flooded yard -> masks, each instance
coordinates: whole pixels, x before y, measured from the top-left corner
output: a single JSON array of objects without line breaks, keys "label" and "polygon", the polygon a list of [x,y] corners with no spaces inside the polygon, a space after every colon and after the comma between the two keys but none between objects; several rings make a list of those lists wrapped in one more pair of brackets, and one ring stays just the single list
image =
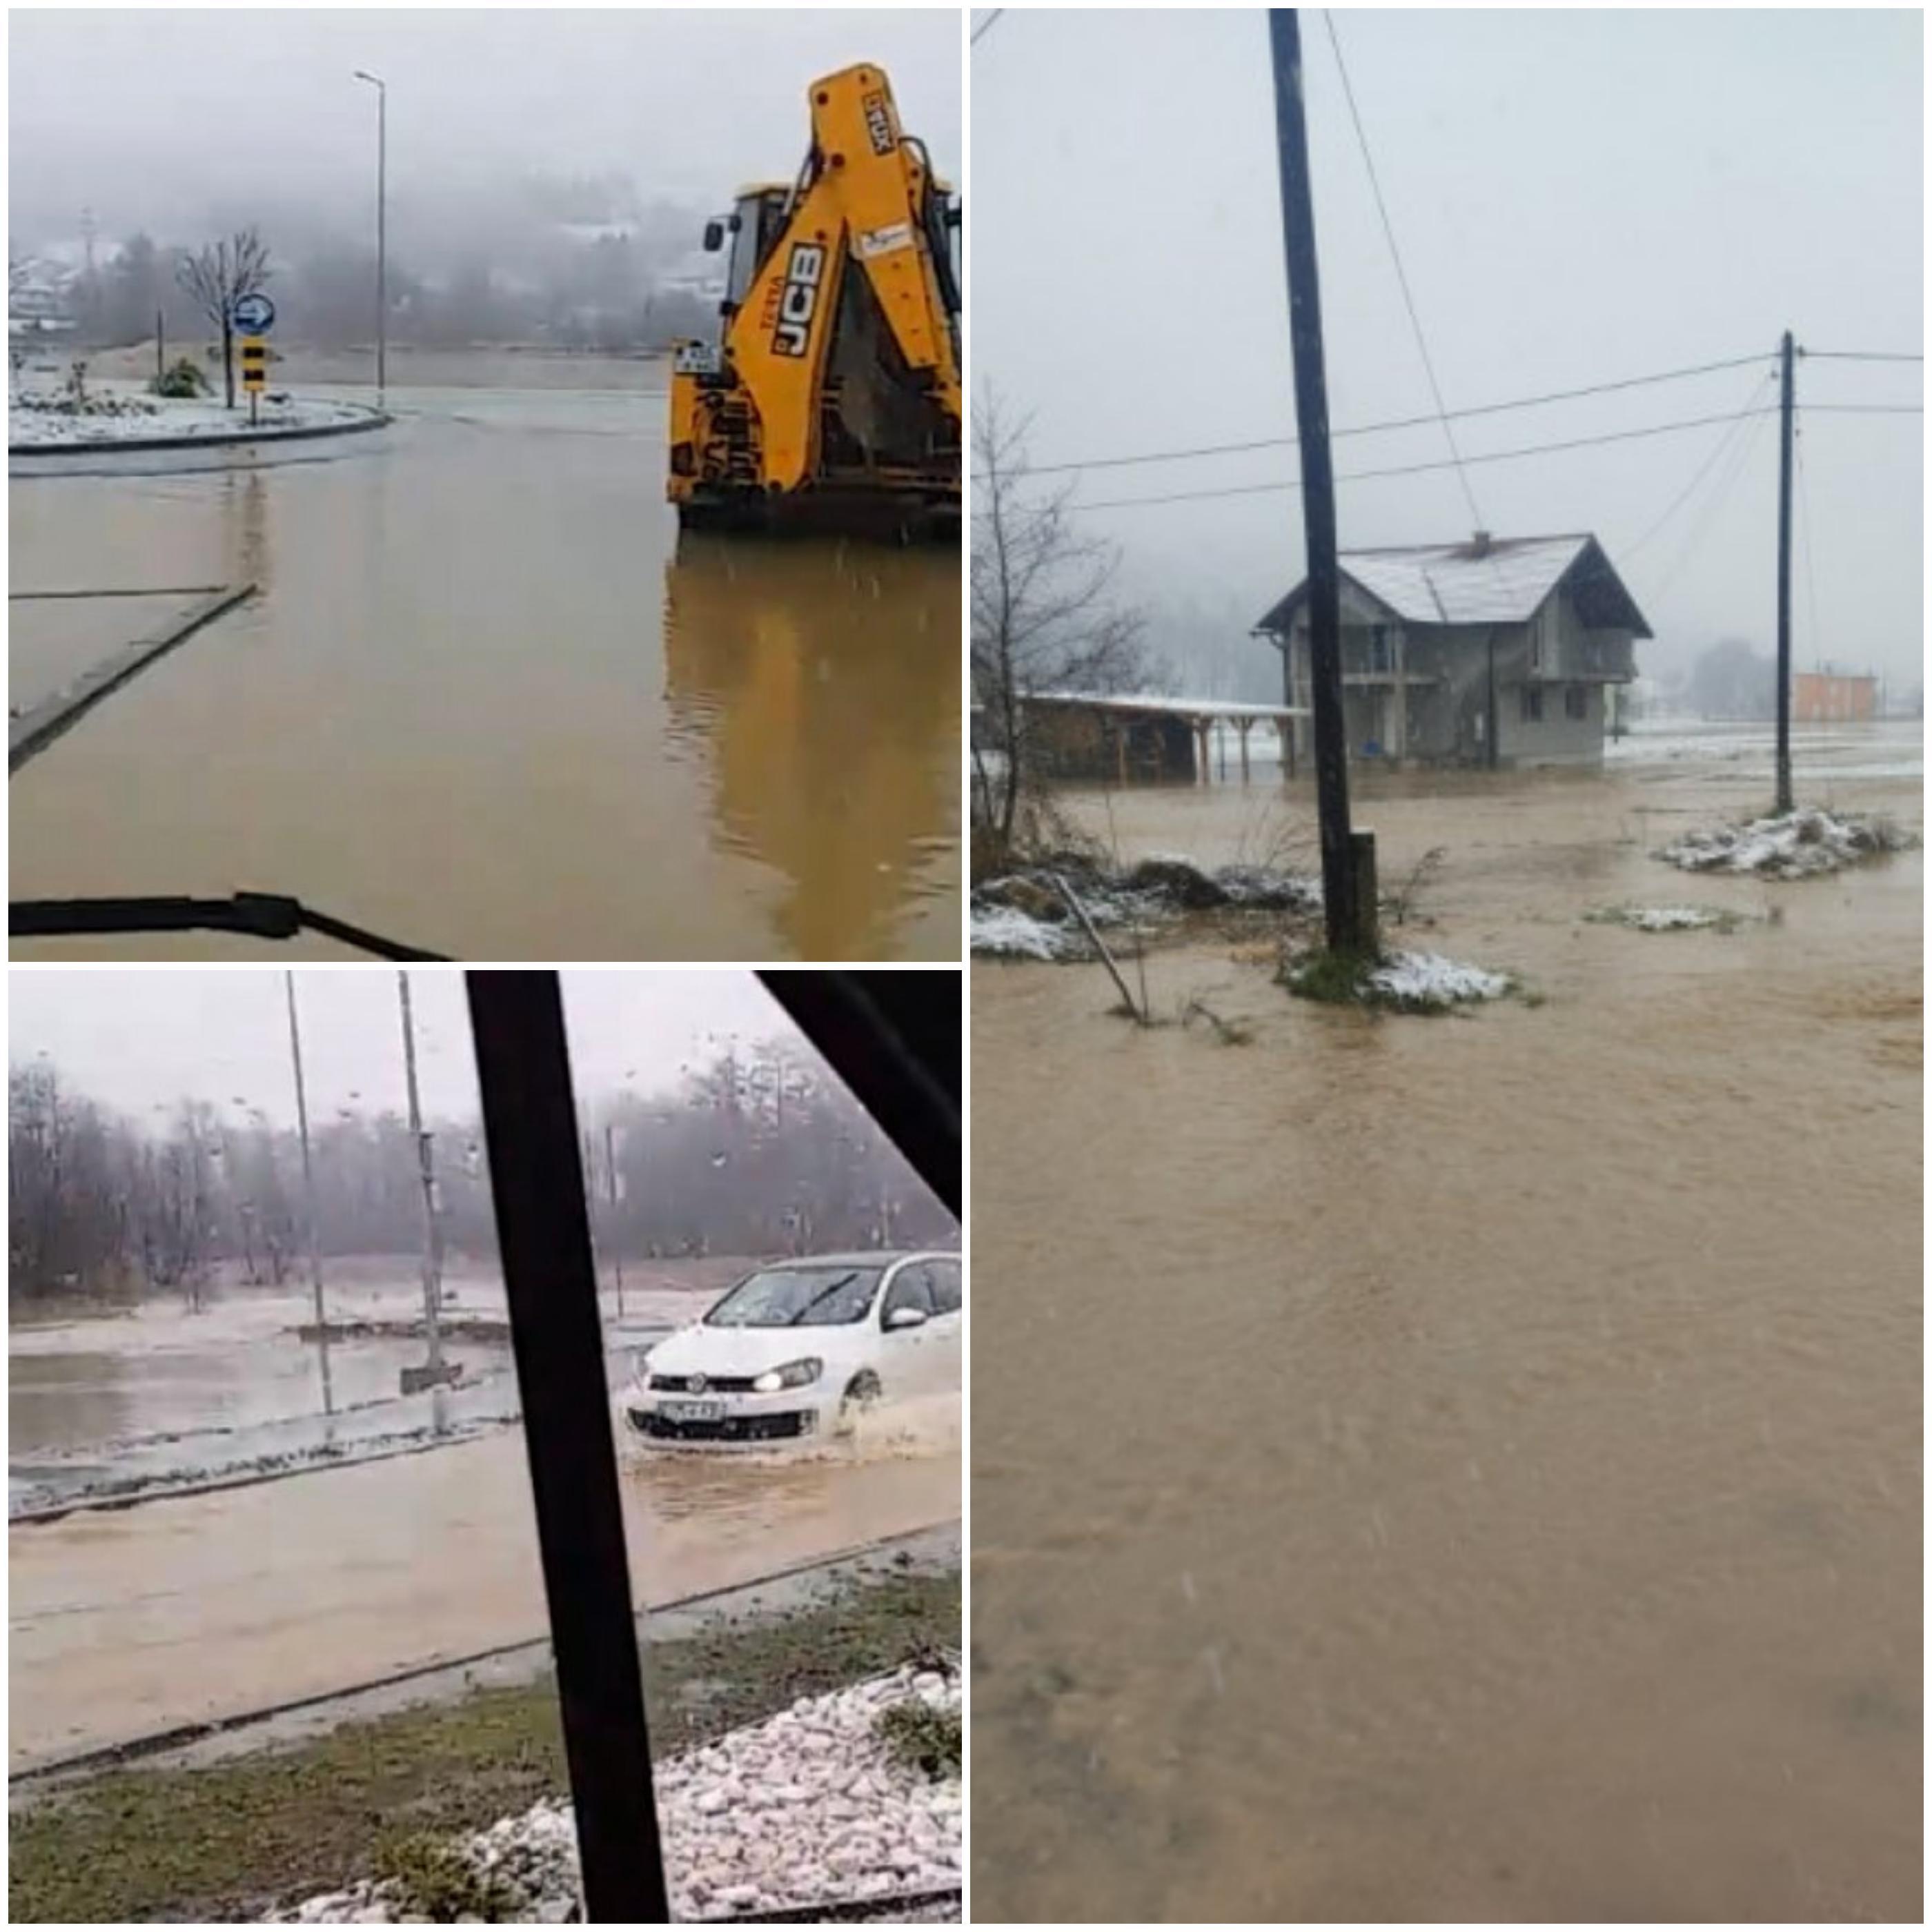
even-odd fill
[{"label": "flooded yard", "polygon": [[[16,897],[283,892],[404,942],[457,957],[514,959],[957,957],[958,920],[959,562],[956,549],[682,538],[664,499],[664,365],[472,358],[471,386],[394,388],[394,425],[373,434],[290,446],[258,466],[215,452],[89,457],[58,473],[16,474],[10,494],[12,592],[256,583],[261,593],[137,676],[14,778],[10,854]],[[13,603],[16,700],[55,686],[157,621],[154,599]],[[32,944],[32,957],[247,957],[241,941],[208,936]],[[316,940],[277,949],[275,957],[342,956]],[[404,366],[442,385],[464,372]]]},{"label": "flooded yard", "polygon": [[[1127,1026],[1097,967],[980,963],[974,968],[976,1227],[973,1630],[976,1910],[993,1919],[1916,1919],[1922,1880],[1922,856],[1916,851],[1837,877],[1784,886],[1680,874],[1648,855],[1682,829],[1768,804],[1767,761],[1681,735],[1617,748],[1602,774],[1385,775],[1358,788],[1357,822],[1376,830],[1385,889],[1442,848],[1417,905],[1437,922],[1387,936],[1519,976],[1529,994],[1462,1017],[1395,1017],[1290,1001],[1261,962],[1206,943],[1154,949],[1146,969],[1156,1018],[1199,1000],[1252,1034],[1234,1046],[1198,1028]],[[1205,787],[1072,801],[1101,838],[1225,863],[1312,833],[1306,787]],[[1799,798],[1920,821],[1917,727],[1799,740]],[[1694,902],[1746,914],[1732,929],[1652,933],[1586,920],[1594,907]]]}]

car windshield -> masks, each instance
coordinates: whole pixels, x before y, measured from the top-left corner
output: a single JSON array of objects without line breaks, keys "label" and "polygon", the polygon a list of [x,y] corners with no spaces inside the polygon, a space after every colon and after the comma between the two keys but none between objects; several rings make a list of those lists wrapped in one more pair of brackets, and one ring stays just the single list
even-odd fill
[{"label": "car windshield", "polygon": [[761,1270],[736,1286],[704,1318],[707,1326],[769,1328],[848,1324],[861,1321],[868,1310],[882,1271],[879,1268],[838,1266],[780,1268]]}]

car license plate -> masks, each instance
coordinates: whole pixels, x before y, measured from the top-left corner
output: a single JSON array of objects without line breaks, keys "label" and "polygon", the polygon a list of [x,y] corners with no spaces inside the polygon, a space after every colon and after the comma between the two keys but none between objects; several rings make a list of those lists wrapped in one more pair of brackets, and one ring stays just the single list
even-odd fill
[{"label": "car license plate", "polygon": [[660,1411],[668,1420],[683,1423],[716,1420],[722,1418],[724,1405],[718,1401],[667,1401],[662,1405]]}]

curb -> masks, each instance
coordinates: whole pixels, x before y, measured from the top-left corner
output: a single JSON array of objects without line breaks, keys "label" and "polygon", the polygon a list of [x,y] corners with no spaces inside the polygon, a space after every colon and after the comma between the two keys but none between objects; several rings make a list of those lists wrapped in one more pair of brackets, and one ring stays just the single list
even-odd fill
[{"label": "curb", "polygon": [[[434,1676],[454,1674],[522,1653],[549,1653],[553,1636],[548,1630],[470,1653],[406,1666],[364,1681],[244,1712],[182,1723],[161,1730],[58,1756],[13,1765],[8,1772],[9,1796],[28,1786],[65,1781],[72,1775],[134,1763],[249,1726]],[[915,1540],[958,1526],[958,1518],[847,1546],[794,1562],[752,1578],[653,1604],[632,1604],[633,1621],[640,1626],[668,1613],[698,1610],[790,1580],[837,1570],[894,1551]]]},{"label": "curb", "polygon": [[10,722],[9,776],[76,724],[84,715],[165,653],[254,596],[259,586],[253,582],[236,587],[224,586],[213,592],[160,631],[135,640],[84,672],[73,682]]},{"label": "curb", "polygon": [[201,436],[103,440],[56,444],[8,445],[8,459],[63,458],[73,456],[236,447],[238,446],[300,440],[368,432],[391,424],[395,419],[392,415],[370,409],[367,420],[265,431],[260,430]]}]

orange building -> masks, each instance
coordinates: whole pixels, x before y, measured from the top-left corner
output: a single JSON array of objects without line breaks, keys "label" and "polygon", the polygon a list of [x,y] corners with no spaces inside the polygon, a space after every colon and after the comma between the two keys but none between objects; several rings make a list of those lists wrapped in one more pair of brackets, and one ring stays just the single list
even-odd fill
[{"label": "orange building", "polygon": [[1792,720],[1798,724],[1872,721],[1876,716],[1876,678],[1870,674],[1848,674],[1827,672],[1798,672],[1793,676]]}]

